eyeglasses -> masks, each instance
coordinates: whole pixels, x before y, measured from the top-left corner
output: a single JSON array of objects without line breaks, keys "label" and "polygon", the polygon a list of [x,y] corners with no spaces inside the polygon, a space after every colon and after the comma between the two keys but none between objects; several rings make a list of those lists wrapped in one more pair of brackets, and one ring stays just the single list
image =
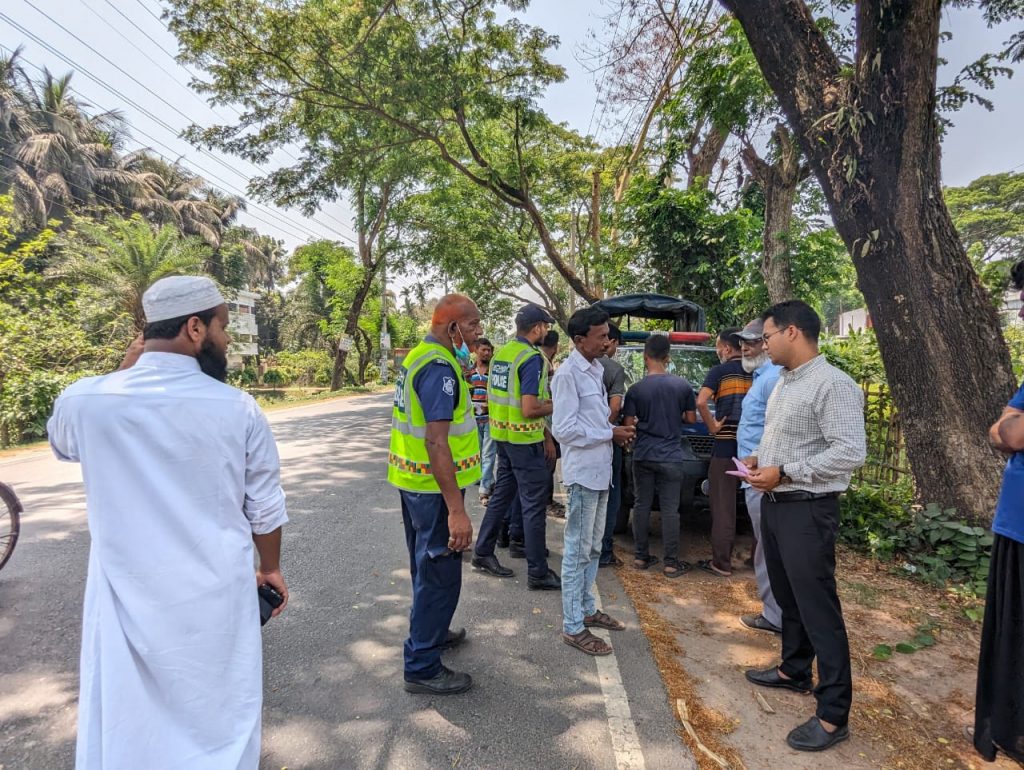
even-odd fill
[{"label": "eyeglasses", "polygon": [[781,329],[779,329],[774,332],[767,334],[763,334],[761,338],[761,342],[767,343],[771,337],[776,335],[784,331],[790,327],[788,326]]}]

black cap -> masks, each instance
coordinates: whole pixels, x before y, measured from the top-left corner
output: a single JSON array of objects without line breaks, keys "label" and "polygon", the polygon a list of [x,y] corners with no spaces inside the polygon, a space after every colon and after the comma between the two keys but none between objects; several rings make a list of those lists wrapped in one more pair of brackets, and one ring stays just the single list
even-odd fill
[{"label": "black cap", "polygon": [[518,328],[526,328],[542,322],[549,323],[555,323],[555,319],[543,308],[534,304],[528,304],[519,310],[515,317],[515,323]]}]

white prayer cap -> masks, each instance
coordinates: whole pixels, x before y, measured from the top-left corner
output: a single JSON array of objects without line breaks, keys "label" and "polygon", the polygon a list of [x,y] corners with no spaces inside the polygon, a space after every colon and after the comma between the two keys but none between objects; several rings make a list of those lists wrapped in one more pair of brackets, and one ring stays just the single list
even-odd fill
[{"label": "white prayer cap", "polygon": [[214,308],[226,302],[214,282],[205,276],[171,276],[159,280],[152,284],[143,296],[142,302],[147,324],[190,315]]}]

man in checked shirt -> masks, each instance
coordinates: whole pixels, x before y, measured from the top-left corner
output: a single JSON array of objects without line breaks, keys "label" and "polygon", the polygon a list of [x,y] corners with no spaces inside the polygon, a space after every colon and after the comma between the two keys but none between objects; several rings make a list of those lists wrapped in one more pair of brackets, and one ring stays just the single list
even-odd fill
[{"label": "man in checked shirt", "polygon": [[816,716],[789,732],[787,743],[795,750],[821,751],[849,737],[847,725],[852,698],[852,686],[849,644],[835,582],[835,544],[839,521],[838,495],[848,487],[852,473],[864,463],[866,452],[862,391],[851,378],[828,363],[818,350],[821,319],[805,302],[793,300],[774,305],[762,315],[765,348],[773,362],[783,367],[778,383],[768,401],[764,434],[754,455],[744,461],[750,470],[749,482],[763,493],[761,535],[771,587],[782,612],[782,661],[776,668],[746,671],[746,679],[757,685],[783,688],[806,694],[812,692],[812,662],[817,658],[818,675]]}]

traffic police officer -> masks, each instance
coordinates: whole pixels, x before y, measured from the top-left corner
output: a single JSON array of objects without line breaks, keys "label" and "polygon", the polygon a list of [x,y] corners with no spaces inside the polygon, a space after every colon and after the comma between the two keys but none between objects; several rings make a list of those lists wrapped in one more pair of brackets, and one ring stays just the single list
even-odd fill
[{"label": "traffic police officer", "polygon": [[464,489],[481,479],[480,451],[475,416],[459,359],[469,359],[469,347],[481,334],[480,312],[470,298],[458,294],[442,297],[434,311],[430,334],[405,357],[396,380],[387,478],[400,492],[413,589],[409,636],[404,645],[404,690],[415,693],[450,694],[464,692],[473,684],[470,675],[448,669],[441,661],[441,651],[462,641],[466,631],[452,633],[449,629],[461,592],[462,562],[461,553],[472,545],[472,525],[464,506]]},{"label": "traffic police officer", "polygon": [[484,519],[481,524],[472,564],[477,568],[496,577],[510,577],[514,572],[501,564],[493,553],[504,521],[508,520],[517,500],[522,518],[523,542],[519,546],[523,548],[528,564],[528,587],[533,590],[560,590],[560,577],[548,567],[546,556],[546,516],[548,473],[546,454],[554,452],[554,445],[543,419],[552,413],[552,403],[548,397],[547,371],[542,354],[536,346],[546,335],[555,319],[538,305],[526,305],[516,315],[517,336],[498,351],[491,360],[488,396],[491,435],[496,444],[498,464],[495,482]]}]

